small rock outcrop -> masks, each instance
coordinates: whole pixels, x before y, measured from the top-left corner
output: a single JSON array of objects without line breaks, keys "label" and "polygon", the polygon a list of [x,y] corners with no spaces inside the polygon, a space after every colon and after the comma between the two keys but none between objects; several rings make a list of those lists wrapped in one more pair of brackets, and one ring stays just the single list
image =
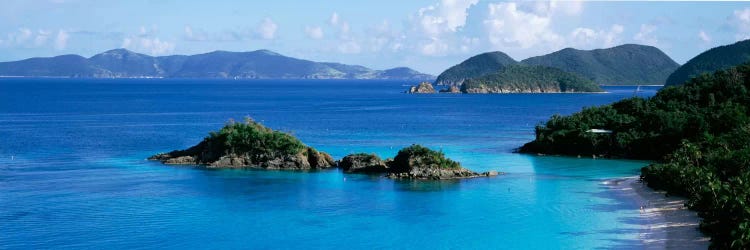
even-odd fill
[{"label": "small rock outcrop", "polygon": [[210,133],[205,139],[198,144],[185,150],[177,150],[167,153],[158,154],[147,158],[150,160],[159,161],[165,164],[184,165],[203,165],[216,168],[243,168],[247,167],[269,169],[291,169],[298,170],[321,169],[332,167],[336,164],[331,156],[307,146],[289,134],[273,130],[247,118],[246,123],[239,123],[231,121],[219,131]]},{"label": "small rock outcrop", "polygon": [[488,176],[488,174],[482,174],[471,171],[462,167],[459,163],[445,157],[442,152],[432,150],[420,145],[413,145],[400,150],[393,161],[389,162],[390,172],[387,177],[397,179],[432,179],[434,180],[467,178],[483,176]]},{"label": "small rock outcrop", "polygon": [[355,154],[344,157],[339,163],[339,167],[343,169],[345,173],[357,173],[386,174],[387,177],[395,179],[415,179],[438,180],[468,178],[484,176],[495,176],[499,174],[497,171],[493,171],[482,173],[477,173],[464,168],[460,164],[445,157],[442,152],[432,150],[420,145],[413,145],[400,150],[395,158],[392,160],[385,162],[375,155],[369,154]]},{"label": "small rock outcrop", "polygon": [[429,94],[436,93],[436,92],[431,83],[427,82],[423,82],[416,86],[412,86],[409,90],[408,93],[413,94]]},{"label": "small rock outcrop", "polygon": [[338,167],[342,169],[346,173],[384,173],[388,171],[388,168],[385,161],[381,160],[377,155],[371,154],[359,153],[357,154],[347,155],[338,162]]}]

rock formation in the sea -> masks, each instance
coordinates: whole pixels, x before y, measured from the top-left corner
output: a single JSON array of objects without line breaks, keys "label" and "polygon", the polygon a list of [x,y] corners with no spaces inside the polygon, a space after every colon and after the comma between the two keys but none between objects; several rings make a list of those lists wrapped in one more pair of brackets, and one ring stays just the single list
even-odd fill
[{"label": "rock formation in the sea", "polygon": [[210,133],[205,139],[198,144],[185,150],[177,150],[167,153],[159,154],[149,157],[149,160],[159,161],[165,164],[205,165],[209,167],[222,168],[242,168],[289,169],[300,170],[329,168],[336,164],[330,155],[307,146],[291,135],[279,131],[275,131],[249,119],[245,123],[230,122],[219,131]]},{"label": "rock formation in the sea", "polygon": [[339,163],[339,167],[348,173],[363,173],[386,174],[387,177],[395,179],[429,179],[433,180],[452,179],[468,178],[484,176],[495,176],[499,174],[496,170],[482,173],[477,173],[464,168],[459,163],[445,157],[442,152],[432,150],[420,145],[413,145],[408,147],[401,149],[393,160],[384,162],[374,155],[366,154],[355,154],[344,157]]},{"label": "rock formation in the sea", "polygon": [[377,155],[372,154],[360,153],[348,155],[343,158],[338,162],[338,166],[346,173],[384,173],[388,171],[388,168],[385,161],[381,160]]},{"label": "rock formation in the sea", "polygon": [[601,88],[592,81],[573,73],[570,73],[554,68],[542,66],[510,65],[494,73],[475,78],[466,79],[461,86],[461,92],[466,93],[555,93],[578,92],[604,92]]},{"label": "rock formation in the sea", "polygon": [[415,94],[429,94],[436,93],[436,92],[431,83],[427,82],[423,82],[419,84],[420,85],[410,87],[408,93]]},{"label": "rock formation in the sea", "polygon": [[462,167],[459,163],[445,157],[443,153],[429,149],[420,145],[413,145],[400,150],[394,159],[389,164],[390,168],[390,172],[387,176],[391,178],[402,179],[447,179],[466,178],[482,176],[487,176],[469,170]]},{"label": "rock formation in the sea", "polygon": [[452,85],[447,88],[448,89],[442,89],[438,91],[441,93],[461,93],[460,88],[456,86]]}]

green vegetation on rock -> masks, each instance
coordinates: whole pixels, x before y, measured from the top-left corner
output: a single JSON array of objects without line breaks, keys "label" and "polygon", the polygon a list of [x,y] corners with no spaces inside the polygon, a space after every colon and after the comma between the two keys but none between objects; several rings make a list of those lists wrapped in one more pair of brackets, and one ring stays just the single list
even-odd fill
[{"label": "green vegetation on rock", "polygon": [[568,92],[604,92],[601,88],[591,81],[583,77],[554,68],[542,66],[511,65],[507,66],[494,73],[475,78],[465,80],[461,87],[461,92],[466,93],[545,93]]},{"label": "green vegetation on rock", "polygon": [[220,151],[231,154],[246,155],[254,156],[254,160],[262,161],[274,158],[284,155],[293,155],[302,152],[306,147],[303,143],[289,134],[279,131],[275,131],[249,119],[243,123],[231,121],[217,132],[211,132],[209,136],[205,140],[216,142],[223,142],[223,147]]},{"label": "green vegetation on rock", "polygon": [[666,81],[666,85],[676,85],[683,84],[691,78],[705,73],[709,73],[718,70],[725,69],[742,64],[746,62],[750,61],[750,40],[744,40],[734,44],[717,47],[704,52],[693,58],[673,72]]},{"label": "green vegetation on rock", "polygon": [[[750,63],[697,77],[680,86],[666,87],[650,99],[634,98],[620,101],[610,105],[589,108],[569,116],[554,116],[544,124],[536,127],[536,139],[520,148],[520,152],[573,155],[597,155],[656,160],[657,162],[642,169],[642,178],[651,187],[687,197],[689,208],[697,211],[702,218],[701,228],[712,237],[712,247],[719,249],[747,249],[750,245]],[[608,133],[593,133],[594,128]]]},{"label": "green vegetation on rock", "polygon": [[600,85],[663,85],[667,77],[680,66],[668,56],[656,47],[632,44],[626,44],[610,48],[590,50],[580,50],[568,48],[549,54],[526,59],[520,62],[529,65],[539,65],[558,68],[564,71],[578,74],[587,78]]},{"label": "green vegetation on rock", "polygon": [[389,178],[398,179],[404,179],[439,180],[469,178],[484,176],[495,176],[501,174],[496,171],[492,171],[481,173],[477,173],[462,167],[459,163],[449,159],[441,152],[432,150],[423,146],[415,144],[400,150],[394,159],[384,161],[374,154],[369,154],[361,153],[348,155],[341,160],[338,166],[346,173],[386,174]]},{"label": "green vegetation on rock", "polygon": [[399,172],[408,172],[414,167],[434,168],[443,169],[453,169],[462,168],[459,163],[449,159],[440,151],[435,151],[423,146],[415,144],[400,150],[394,158],[392,163],[390,164],[392,171]]},{"label": "green vegetation on rock", "polygon": [[177,150],[164,154],[157,154],[148,159],[157,160],[169,164],[191,164],[208,165],[214,167],[255,167],[277,169],[305,169],[330,167],[334,165],[333,159],[327,154],[306,146],[296,138],[286,133],[270,129],[248,118],[244,123],[231,121],[218,131],[212,132],[197,145],[185,150]]}]

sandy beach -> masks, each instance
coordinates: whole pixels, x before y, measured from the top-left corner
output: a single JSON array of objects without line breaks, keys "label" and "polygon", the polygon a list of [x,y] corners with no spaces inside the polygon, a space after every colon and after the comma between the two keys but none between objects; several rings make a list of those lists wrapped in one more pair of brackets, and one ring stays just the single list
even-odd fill
[{"label": "sandy beach", "polygon": [[647,222],[642,225],[642,231],[639,236],[645,245],[647,249],[707,249],[710,242],[710,238],[701,233],[698,228],[700,221],[700,217],[693,211],[687,209],[684,205],[686,199],[678,197],[666,197],[664,191],[657,191],[648,187],[636,177],[608,180],[605,184],[629,199],[633,199],[640,206],[639,210],[642,221]]}]

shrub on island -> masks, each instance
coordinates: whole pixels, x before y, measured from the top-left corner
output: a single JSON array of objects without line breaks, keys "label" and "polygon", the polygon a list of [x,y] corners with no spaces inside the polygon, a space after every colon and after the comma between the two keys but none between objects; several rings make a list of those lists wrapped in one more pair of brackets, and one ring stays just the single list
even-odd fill
[{"label": "shrub on island", "polygon": [[347,173],[359,173],[386,174],[389,178],[400,179],[431,179],[435,180],[444,179],[452,179],[467,178],[483,176],[493,176],[498,175],[498,171],[493,171],[482,173],[477,173],[464,168],[457,162],[447,158],[442,152],[432,150],[423,146],[415,144],[400,150],[394,159],[386,162],[381,161],[378,156],[371,154],[365,154],[361,153],[346,156],[338,165]]},{"label": "shrub on island", "polygon": [[255,167],[269,169],[318,169],[327,168],[335,165],[332,157],[305,145],[296,138],[289,134],[268,128],[248,117],[244,123],[231,121],[218,131],[212,132],[198,144],[185,150],[177,150],[167,153],[158,154],[150,157],[149,160],[156,160],[168,164],[183,164],[206,165],[210,167]]}]

